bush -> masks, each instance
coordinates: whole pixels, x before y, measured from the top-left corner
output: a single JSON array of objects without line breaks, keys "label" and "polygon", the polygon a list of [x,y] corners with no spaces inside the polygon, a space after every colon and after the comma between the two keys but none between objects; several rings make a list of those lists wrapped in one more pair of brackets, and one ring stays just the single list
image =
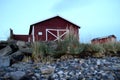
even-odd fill
[{"label": "bush", "polygon": [[119,51],[120,53],[120,42],[116,42],[114,43],[115,45],[117,54]]},{"label": "bush", "polygon": [[63,41],[63,47],[67,49],[66,50],[67,52],[65,53],[70,54],[74,54],[72,55],[76,54],[79,54],[79,49],[80,45],[78,44],[80,44],[76,36],[73,35],[75,34],[70,33],[72,34],[68,34]]},{"label": "bush", "polygon": [[106,56],[117,56],[119,54],[117,54],[120,50],[120,42],[110,42],[112,43],[108,43],[102,44],[103,48],[105,48],[105,52]]},{"label": "bush", "polygon": [[32,58],[33,59],[37,61],[44,60],[42,61],[46,61],[46,59],[45,58],[49,56],[56,58],[60,58],[62,56],[66,55],[79,56],[84,58],[85,57],[98,57],[111,56],[116,55],[116,57],[118,52],[119,54],[120,50],[120,42],[109,43],[101,44],[89,44],[79,43],[78,38],[77,40],[76,36],[73,35],[75,34],[70,34],[72,33],[68,34],[67,35],[62,41],[54,42],[34,42],[32,46],[33,47],[33,51]]},{"label": "bush", "polygon": [[33,60],[38,62],[39,61],[43,59],[47,56],[48,56],[48,55],[50,51],[49,47],[48,46],[45,42],[34,42],[32,46],[33,47],[33,51],[32,58]]},{"label": "bush", "polygon": [[80,57],[84,57],[82,58],[87,57],[100,57],[105,56],[102,54],[106,51],[105,50],[100,44],[82,44],[82,50],[80,54]]},{"label": "bush", "polygon": [[92,57],[104,57],[105,55],[104,56],[105,50],[102,46],[101,44],[93,44],[91,45],[92,47]]},{"label": "bush", "polygon": [[39,61],[41,56],[40,49],[39,50],[40,46],[39,42],[35,42],[32,44],[33,54],[32,52],[32,57],[33,61]]},{"label": "bush", "polygon": [[56,49],[54,49],[53,53],[51,55],[54,57],[60,58],[62,56],[68,54],[66,55],[70,55],[79,54],[79,43],[78,39],[73,35],[75,34],[67,34],[63,40],[61,41],[56,42],[57,46]]}]

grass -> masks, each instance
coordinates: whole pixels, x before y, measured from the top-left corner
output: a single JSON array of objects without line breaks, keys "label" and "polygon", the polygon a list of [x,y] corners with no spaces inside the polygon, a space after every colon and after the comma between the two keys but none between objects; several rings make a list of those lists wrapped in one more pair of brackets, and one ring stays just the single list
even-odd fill
[{"label": "grass", "polygon": [[62,55],[62,57],[66,57],[66,55],[69,56],[73,56],[84,57],[82,58],[87,57],[98,57],[113,56],[118,56],[118,53],[120,53],[120,42],[113,42],[115,43],[111,42],[112,43],[97,44],[79,43],[78,39],[77,38],[73,33],[71,30],[71,33],[67,34],[63,40],[62,41],[54,42],[35,42],[32,44],[33,52],[31,59],[33,59],[33,61],[38,62],[52,62],[53,60],[53,58],[60,58]]},{"label": "grass", "polygon": [[106,57],[107,56],[115,56],[116,55],[117,57],[119,50],[120,52],[120,42],[110,42],[112,43],[108,43],[102,44],[102,46],[105,50]]},{"label": "grass", "polygon": [[75,56],[77,55],[79,57],[98,57],[113,56],[117,56],[119,51],[120,51],[120,43],[117,42],[113,43],[97,44],[89,44],[79,43],[79,41],[76,41],[78,40],[72,37],[67,38],[69,37],[65,38],[63,41],[55,42],[55,45],[57,45],[56,47],[52,47],[52,45],[47,44],[43,42],[35,42],[33,45],[33,52],[32,59],[37,62],[52,62],[52,58],[61,58],[59,57],[66,55],[64,56],[68,55],[68,56],[70,55]]}]

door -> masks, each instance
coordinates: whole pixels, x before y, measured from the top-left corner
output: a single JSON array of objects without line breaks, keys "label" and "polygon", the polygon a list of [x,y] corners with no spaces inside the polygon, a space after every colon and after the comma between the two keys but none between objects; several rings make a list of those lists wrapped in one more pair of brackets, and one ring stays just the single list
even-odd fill
[{"label": "door", "polygon": [[46,41],[53,41],[62,40],[64,37],[69,31],[68,29],[46,29]]}]

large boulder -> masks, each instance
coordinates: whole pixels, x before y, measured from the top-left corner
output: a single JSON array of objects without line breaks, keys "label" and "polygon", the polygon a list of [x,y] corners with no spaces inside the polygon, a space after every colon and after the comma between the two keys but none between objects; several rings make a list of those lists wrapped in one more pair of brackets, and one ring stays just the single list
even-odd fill
[{"label": "large boulder", "polygon": [[25,42],[23,41],[17,41],[16,44],[19,48],[25,48],[27,46]]},{"label": "large boulder", "polygon": [[0,67],[6,67],[10,66],[10,59],[7,55],[7,57],[0,57]]},{"label": "large boulder", "polygon": [[12,52],[12,48],[10,46],[6,46],[6,47],[0,50],[0,56],[7,56],[11,54]]},{"label": "large boulder", "polygon": [[19,48],[18,47],[15,43],[8,45],[11,47],[12,51],[13,54],[15,52],[18,51]]},{"label": "large boulder", "polygon": [[26,62],[17,62],[19,63],[15,63],[10,66],[13,68],[23,70],[31,69],[32,66],[33,65]]},{"label": "large boulder", "polygon": [[6,41],[0,41],[0,50],[4,48],[8,45],[8,42]]},{"label": "large boulder", "polygon": [[24,53],[25,56],[32,56],[32,51],[33,53],[32,48],[27,48],[29,47],[25,48],[22,48],[18,50],[21,51],[23,53]]},{"label": "large boulder", "polygon": [[25,72],[21,71],[18,71],[14,72],[10,72],[9,75],[12,80],[20,80],[25,74]]},{"label": "large boulder", "polygon": [[11,64],[21,61],[23,59],[24,55],[21,51],[16,51],[16,52],[10,55]]},{"label": "large boulder", "polygon": [[41,74],[52,74],[54,71],[56,69],[51,66],[46,67],[40,68],[41,72]]},{"label": "large boulder", "polygon": [[14,43],[10,44],[9,44],[4,48],[0,50],[0,56],[8,56],[17,51],[18,51],[18,46]]}]

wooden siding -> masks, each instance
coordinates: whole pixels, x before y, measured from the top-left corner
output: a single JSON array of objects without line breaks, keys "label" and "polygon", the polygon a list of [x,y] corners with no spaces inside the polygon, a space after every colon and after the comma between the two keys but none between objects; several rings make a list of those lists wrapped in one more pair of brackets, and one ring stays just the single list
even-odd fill
[{"label": "wooden siding", "polygon": [[[31,27],[34,26],[34,29],[35,41],[45,41],[46,39],[46,29],[67,29],[68,27],[69,31],[71,26],[72,28],[74,32],[74,33],[78,38],[79,40],[79,27],[63,19],[59,17],[54,17],[56,18],[49,19],[45,21],[41,22],[31,25]],[[55,37],[49,34],[48,36],[50,36],[48,40],[54,40]],[[42,35],[38,35],[39,31],[40,32],[44,33]],[[54,34],[57,34],[55,31]],[[32,30],[30,33],[31,35]]]},{"label": "wooden siding", "polygon": [[23,41],[28,42],[28,39],[32,37],[29,35],[13,35],[13,39],[18,40],[19,40]]},{"label": "wooden siding", "polygon": [[94,44],[100,44],[110,42],[116,42],[116,36],[114,35],[110,35],[105,37],[100,38],[96,38],[91,40],[91,43]]}]

